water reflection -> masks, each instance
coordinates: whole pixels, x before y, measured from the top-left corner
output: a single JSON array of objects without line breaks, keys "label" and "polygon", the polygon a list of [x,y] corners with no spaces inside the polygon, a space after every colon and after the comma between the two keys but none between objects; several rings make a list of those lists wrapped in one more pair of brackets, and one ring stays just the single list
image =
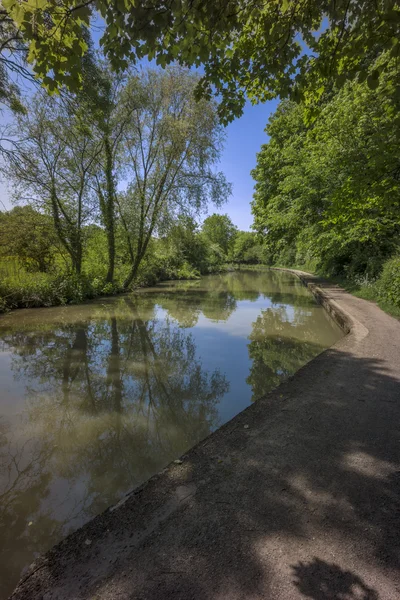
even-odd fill
[{"label": "water reflection", "polygon": [[0,597],[6,597],[19,578],[21,569],[63,536],[104,509],[185,451],[256,398],[262,395],[339,337],[338,331],[305,289],[290,276],[276,273],[239,272],[188,283],[162,285],[140,293],[75,307],[21,311],[0,318],[0,378],[3,394],[0,406]]},{"label": "water reflection", "polygon": [[248,348],[252,363],[247,381],[252,389],[254,399],[262,397],[298,370],[300,365],[304,365],[320,352],[321,348],[318,329],[314,328],[308,317],[307,313],[299,309],[295,311],[291,320],[286,306],[280,306],[273,309],[263,310],[254,323],[252,332],[249,337],[251,341]]}]

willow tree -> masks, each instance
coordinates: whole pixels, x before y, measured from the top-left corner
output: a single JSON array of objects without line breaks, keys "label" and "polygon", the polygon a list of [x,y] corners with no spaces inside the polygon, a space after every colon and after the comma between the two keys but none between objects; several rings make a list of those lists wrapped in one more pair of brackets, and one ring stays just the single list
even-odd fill
[{"label": "willow tree", "polygon": [[74,94],[69,94],[73,113],[90,127],[91,134],[101,148],[101,152],[97,156],[96,164],[93,169],[93,185],[98,198],[100,220],[105,230],[107,238],[108,262],[106,281],[112,283],[114,278],[116,246],[115,242],[116,234],[116,191],[118,187],[121,163],[119,159],[124,132],[131,118],[132,111],[136,100],[134,95],[124,93],[127,75],[112,73],[109,64],[101,60],[94,50],[90,36],[86,34],[85,39],[90,49],[83,58],[83,87]]},{"label": "willow tree", "polygon": [[140,265],[146,253],[151,237],[162,233],[179,213],[193,214],[202,210],[210,200],[218,206],[226,200],[230,192],[230,187],[223,174],[214,170],[222,149],[223,132],[218,120],[216,105],[206,100],[195,102],[194,90],[198,80],[194,74],[182,68],[170,68],[164,71],[148,70],[139,77],[133,77],[126,86],[125,93],[136,98],[136,105],[132,112],[130,124],[124,135],[124,146],[126,175],[131,181],[125,193],[120,195],[118,200],[121,221],[126,237],[131,266],[124,285],[128,287],[136,276]]}]

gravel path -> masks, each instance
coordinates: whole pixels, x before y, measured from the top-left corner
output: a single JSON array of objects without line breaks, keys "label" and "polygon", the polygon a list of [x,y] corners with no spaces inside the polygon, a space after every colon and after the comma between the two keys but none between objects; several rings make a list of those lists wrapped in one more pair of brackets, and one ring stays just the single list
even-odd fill
[{"label": "gravel path", "polygon": [[[352,296],[338,288],[319,281],[325,303],[350,331],[345,338],[301,369],[293,378],[239,415],[188,453],[181,464],[174,464],[127,497],[125,501],[91,521],[36,562],[14,592],[12,600],[133,599],[138,600],[189,599],[210,600],[286,600],[310,598],[316,600],[399,600],[400,594],[400,324],[371,303]],[[312,287],[317,281],[303,274]]]}]

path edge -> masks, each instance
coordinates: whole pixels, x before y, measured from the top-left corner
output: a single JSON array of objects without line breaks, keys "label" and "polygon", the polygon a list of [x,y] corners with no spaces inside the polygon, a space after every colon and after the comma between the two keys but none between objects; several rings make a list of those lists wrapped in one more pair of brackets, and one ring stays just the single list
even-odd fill
[{"label": "path edge", "polygon": [[280,271],[290,273],[298,277],[304,285],[308,288],[315,298],[318,303],[321,304],[326,311],[344,332],[346,336],[333,345],[335,348],[340,347],[343,341],[349,342],[348,337],[357,342],[367,336],[369,332],[367,328],[362,324],[352,315],[341,306],[332,296],[332,290],[336,290],[342,294],[348,294],[348,292],[339,286],[310,273],[295,269],[275,267],[269,267],[274,271]]},{"label": "path edge", "polygon": [[[128,511],[140,514],[144,508],[142,516],[151,516],[167,504],[169,499],[173,499],[177,491],[182,485],[181,476],[189,459],[204,462],[203,450],[209,445],[218,447],[218,438],[222,435],[237,433],[242,430],[267,403],[271,418],[282,409],[281,391],[297,377],[305,373],[310,364],[320,359],[333,348],[339,351],[349,351],[369,333],[368,329],[338,303],[332,296],[333,290],[337,290],[341,294],[349,294],[339,286],[312,274],[303,271],[287,268],[270,267],[270,270],[285,272],[295,275],[308,288],[315,298],[343,331],[345,335],[332,346],[323,351],[301,367],[285,381],[244,409],[227,422],[189,449],[184,455],[172,462],[138,486],[127,491],[123,498],[62,539],[34,561],[25,571],[10,596],[9,600],[31,599],[29,580],[39,578],[32,584],[40,594],[35,599],[46,597],[46,592],[56,587],[57,575],[52,582],[52,564],[58,563],[58,574],[70,560],[84,561],[86,557],[93,549],[91,545],[86,545],[86,540],[91,539],[99,532],[98,541],[104,543],[110,532],[108,525],[112,523],[121,526],[121,518],[126,506]],[[72,558],[70,548],[75,548],[76,558]],[[178,509],[181,501],[178,501],[172,512]],[[43,577],[44,588],[39,585]],[[101,524],[98,530],[94,524]],[[165,517],[169,518],[170,512]]]}]

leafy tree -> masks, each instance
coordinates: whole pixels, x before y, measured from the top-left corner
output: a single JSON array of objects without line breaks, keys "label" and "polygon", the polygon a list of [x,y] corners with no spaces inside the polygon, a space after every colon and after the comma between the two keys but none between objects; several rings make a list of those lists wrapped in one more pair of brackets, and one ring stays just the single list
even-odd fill
[{"label": "leafy tree", "polygon": [[[279,262],[315,263],[333,273],[367,273],[374,277],[378,274],[383,260],[394,252],[399,243],[400,225],[400,188],[399,184],[400,158],[398,147],[400,98],[398,92],[399,76],[393,64],[393,69],[381,76],[378,87],[372,90],[366,83],[350,82],[338,91],[333,91],[321,107],[320,118],[307,127],[304,122],[304,106],[286,102],[282,103],[266,128],[271,140],[261,148],[253,175],[256,181],[253,209],[256,230],[265,235],[266,242]],[[377,59],[376,68],[380,67],[382,59]]]},{"label": "leafy tree", "polygon": [[39,92],[31,101],[29,112],[18,116],[15,128],[15,140],[12,152],[8,153],[5,174],[14,182],[16,197],[28,200],[41,209],[47,211],[52,215],[55,229],[60,241],[70,258],[73,269],[79,274],[81,272],[83,252],[83,228],[96,213],[95,196],[91,184],[92,170],[102,150],[101,142],[93,137],[90,127],[62,101],[56,103]]},{"label": "leafy tree", "polygon": [[227,214],[222,215],[214,213],[205,219],[202,226],[202,232],[208,240],[219,247],[225,256],[226,259],[231,252],[235,240],[237,229]]},{"label": "leafy tree", "polygon": [[[21,76],[32,81],[34,78],[26,66],[25,61],[27,51],[21,33],[15,25],[12,19],[4,8],[0,6],[0,110],[6,107],[14,113],[21,113],[26,110],[21,100],[21,96],[19,87],[16,81],[19,76]],[[6,150],[1,139],[0,150]]]},{"label": "leafy tree", "polygon": [[[299,95],[314,101],[321,97],[328,79],[333,76],[339,86],[348,78],[367,78],[371,88],[376,87],[380,73],[386,71],[387,61],[382,64],[382,70],[368,70],[369,61],[383,50],[388,50],[394,58],[399,56],[400,11],[396,0],[352,0],[291,2],[287,0],[229,0],[180,0],[164,3],[151,2],[147,0],[128,0],[124,3],[104,0],[60,0],[34,0],[22,3],[17,0],[3,0],[4,7],[17,25],[29,47],[29,58],[36,72],[51,90],[60,82],[74,87],[82,81],[81,59],[88,48],[82,33],[82,27],[89,27],[92,11],[98,11],[106,24],[100,45],[115,68],[122,68],[145,57],[156,60],[158,65],[164,66],[174,61],[186,66],[204,64],[204,72],[196,91],[207,98],[213,93],[222,98],[220,113],[226,121],[241,113],[247,95],[253,102],[264,101],[275,96]],[[309,51],[304,52],[304,44],[308,45]]]},{"label": "leafy tree", "polygon": [[125,132],[124,143],[126,173],[131,181],[126,192],[120,195],[118,199],[121,222],[125,230],[131,264],[130,272],[123,286],[128,287],[136,276],[140,265],[145,256],[152,236],[161,234],[167,230],[174,218],[182,212],[188,214],[201,211],[210,200],[218,206],[225,201],[230,192],[230,187],[222,173],[214,172],[213,168],[219,157],[223,139],[222,129],[218,122],[215,105],[205,100],[199,103],[194,100],[193,91],[198,78],[183,68],[170,68],[163,72],[149,70],[140,77],[131,78],[124,93],[137,97],[137,103],[133,111],[129,129]]},{"label": "leafy tree", "polygon": [[44,272],[48,271],[54,260],[54,252],[57,245],[58,241],[51,218],[35,210],[29,206],[14,207],[10,212],[0,213],[0,255],[7,257],[11,256],[16,257],[23,262],[28,269],[32,269]]},{"label": "leafy tree", "polygon": [[207,243],[203,236],[201,236],[196,223],[192,217],[184,215],[179,215],[177,221],[171,226],[165,239],[166,245],[176,258],[179,264],[181,264],[186,261],[201,272],[205,272],[207,264]]},{"label": "leafy tree", "polygon": [[136,97],[125,92],[126,77],[122,75],[110,74],[110,69],[108,64],[99,60],[92,48],[92,41],[87,35],[86,39],[89,49],[83,58],[83,88],[74,95],[72,101],[74,113],[78,115],[81,120],[89,125],[92,136],[98,140],[98,144],[101,150],[97,155],[96,162],[93,169],[93,185],[98,197],[100,217],[107,236],[108,268],[105,282],[113,283],[115,267],[116,247],[116,221],[118,176],[121,172],[121,148],[125,132],[129,124],[136,101]]},{"label": "leafy tree", "polygon": [[259,242],[258,237],[255,232],[242,231],[238,231],[235,237],[233,246],[232,257],[235,262],[253,264],[262,263],[267,264],[269,261],[269,257],[267,249],[263,244]]}]

